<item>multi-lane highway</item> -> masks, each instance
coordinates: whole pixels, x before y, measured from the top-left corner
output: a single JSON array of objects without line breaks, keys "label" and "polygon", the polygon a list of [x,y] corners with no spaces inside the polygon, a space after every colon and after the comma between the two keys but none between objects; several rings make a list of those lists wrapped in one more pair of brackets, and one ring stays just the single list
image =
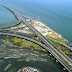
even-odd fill
[{"label": "multi-lane highway", "polygon": [[47,47],[43,44],[31,38],[30,38],[23,36],[14,34],[8,33],[6,33],[0,32],[0,36],[6,35],[4,36],[10,36],[19,38],[27,40],[32,42],[42,47],[47,50],[49,48]]},{"label": "multi-lane highway", "polygon": [[17,19],[22,21],[35,35],[42,41],[45,46],[46,48],[47,46],[46,50],[50,52],[63,66],[70,72],[72,72],[72,60],[66,55],[62,52],[53,44],[48,40],[39,32],[30,24],[27,22],[26,21],[22,15],[13,9],[11,8],[5,7],[7,6],[1,5],[8,9],[15,15]]},{"label": "multi-lane highway", "polygon": [[69,46],[61,42],[51,38],[45,37],[49,40],[50,40],[54,41],[63,46],[71,51],[72,51],[72,47]]}]

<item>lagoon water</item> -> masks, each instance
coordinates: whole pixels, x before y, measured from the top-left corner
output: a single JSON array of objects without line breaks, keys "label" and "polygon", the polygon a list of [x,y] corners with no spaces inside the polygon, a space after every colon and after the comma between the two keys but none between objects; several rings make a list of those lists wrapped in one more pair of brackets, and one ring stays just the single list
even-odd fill
[{"label": "lagoon water", "polygon": [[0,6],[0,27],[6,27],[11,25],[15,23],[16,21],[16,19],[12,13],[6,9],[4,7]]},{"label": "lagoon water", "polygon": [[[0,0],[0,3],[3,4],[7,5],[9,7],[13,8],[22,14],[22,15],[27,16],[33,19],[37,19],[45,23],[51,28],[55,31],[62,35],[63,37],[67,39],[71,42],[72,42],[72,0]],[[6,26],[7,24],[9,25],[15,22],[15,20],[16,20],[10,12],[5,9],[3,10],[1,7],[0,10],[0,27],[2,23],[2,26]],[[7,14],[7,16],[4,15]]]}]

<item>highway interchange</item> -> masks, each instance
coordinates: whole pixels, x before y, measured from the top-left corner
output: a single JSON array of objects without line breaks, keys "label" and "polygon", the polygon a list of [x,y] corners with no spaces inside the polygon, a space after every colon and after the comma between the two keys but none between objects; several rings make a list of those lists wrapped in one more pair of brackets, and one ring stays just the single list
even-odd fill
[{"label": "highway interchange", "polygon": [[[43,44],[42,44],[44,48],[52,54],[64,67],[70,72],[72,72],[72,60],[65,54],[61,51],[53,44],[39,32],[30,24],[27,22],[26,21],[22,15],[13,9],[11,8],[5,7],[7,6],[1,5],[4,7],[8,9],[14,14],[17,19],[22,21],[35,35],[40,39]],[[4,34],[2,33],[0,33],[0,34]],[[10,34],[9,33],[9,35],[10,35]]]}]

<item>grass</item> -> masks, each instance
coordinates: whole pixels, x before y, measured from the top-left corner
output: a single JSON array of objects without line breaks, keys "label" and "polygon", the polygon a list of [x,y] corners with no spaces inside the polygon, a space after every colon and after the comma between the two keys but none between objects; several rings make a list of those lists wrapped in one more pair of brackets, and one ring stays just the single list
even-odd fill
[{"label": "grass", "polygon": [[[63,46],[56,42],[52,40],[48,40],[50,41],[60,49],[63,53],[72,55],[72,52]],[[37,41],[41,42],[37,37],[33,37],[33,39],[35,39]],[[62,42],[62,43],[66,44],[66,42],[64,40],[60,42]],[[59,41],[59,40],[58,39],[58,41]]]},{"label": "grass", "polygon": [[7,38],[4,39],[5,41],[6,42],[10,40]]},{"label": "grass", "polygon": [[72,52],[63,46],[58,43],[54,41],[50,40],[53,44],[57,46],[63,53],[72,55]]},{"label": "grass", "polygon": [[37,48],[41,49],[42,48],[38,45],[36,45],[36,44],[26,40],[18,38],[15,38],[11,39],[11,42],[15,45],[24,47],[28,47]]},{"label": "grass", "polygon": [[9,39],[8,37],[3,40],[8,41],[9,41],[14,45],[25,47],[31,47],[37,49],[45,51],[44,50],[44,49],[38,45],[32,42],[22,39],[18,38],[14,38],[14,37],[10,39],[10,37]]},{"label": "grass", "polygon": [[[5,40],[5,41],[9,41],[14,45],[25,47],[29,47],[37,49],[44,51],[45,51],[43,48],[36,44],[32,42],[22,39],[18,38],[13,38],[15,37],[10,38],[6,37]],[[50,40],[53,44],[57,46],[63,53],[72,55],[72,52],[70,51],[66,48],[54,41]],[[33,37],[34,39],[40,42],[41,42],[37,37]]]},{"label": "grass", "polygon": [[39,38],[37,37],[32,37],[33,39],[39,42],[41,42]]},{"label": "grass", "polygon": [[69,42],[63,38],[61,39],[56,39],[52,37],[48,36],[47,37],[58,41],[64,44],[70,45],[69,44]]}]

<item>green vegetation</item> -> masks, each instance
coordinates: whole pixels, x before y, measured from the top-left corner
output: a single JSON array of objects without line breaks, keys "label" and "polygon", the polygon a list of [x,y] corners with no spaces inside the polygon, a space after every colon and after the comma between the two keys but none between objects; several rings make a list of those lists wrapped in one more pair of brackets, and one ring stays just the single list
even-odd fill
[{"label": "green vegetation", "polygon": [[19,46],[25,47],[29,47],[43,49],[38,45],[36,45],[36,44],[26,40],[18,38],[15,38],[11,39],[12,44]]},{"label": "green vegetation", "polygon": [[72,52],[63,46],[58,43],[54,41],[50,40],[53,44],[57,46],[63,53],[72,55]]},{"label": "green vegetation", "polygon": [[9,41],[14,45],[25,47],[31,47],[37,49],[45,51],[44,50],[44,49],[38,45],[32,42],[22,39],[18,38],[14,38],[14,37],[10,39],[10,38],[7,37],[3,40],[8,41]]},{"label": "green vegetation", "polygon": [[[72,52],[68,50],[68,49],[56,42],[52,40],[50,40],[53,44],[57,46],[63,53],[70,54],[72,55]],[[53,38],[51,38],[61,42],[65,44],[67,44],[65,40],[63,39],[64,40],[60,40]],[[33,39],[35,39],[37,41],[41,42],[38,37],[33,37]]]},{"label": "green vegetation", "polygon": [[7,38],[4,39],[5,41],[6,42],[10,40]]},{"label": "green vegetation", "polygon": [[32,37],[33,39],[39,42],[41,42],[39,38],[37,37]]},{"label": "green vegetation", "polygon": [[69,44],[69,42],[63,38],[61,39],[56,39],[52,37],[48,36],[47,37],[58,41],[64,44],[70,45]]},{"label": "green vegetation", "polygon": [[28,21],[26,22],[32,22],[30,21],[32,20]]},{"label": "green vegetation", "polygon": [[[45,51],[43,48],[38,45],[34,43],[23,39],[17,38],[12,37],[12,38],[5,37],[5,41],[9,41],[14,45],[25,47],[30,47],[41,50]],[[50,40],[53,44],[57,46],[63,53],[72,55],[72,52],[63,46],[58,43],[54,41]],[[33,37],[33,39],[37,40],[37,41],[41,42],[37,37]]]},{"label": "green vegetation", "polygon": [[22,46],[22,41],[16,38],[17,39],[11,39],[11,41],[13,45]]}]

